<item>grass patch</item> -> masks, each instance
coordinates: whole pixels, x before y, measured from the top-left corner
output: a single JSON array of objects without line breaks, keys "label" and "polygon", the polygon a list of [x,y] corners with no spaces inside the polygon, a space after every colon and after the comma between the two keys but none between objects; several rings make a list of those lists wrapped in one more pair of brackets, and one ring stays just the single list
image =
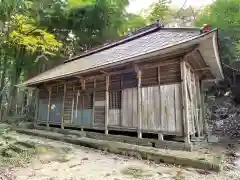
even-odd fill
[{"label": "grass patch", "polygon": [[130,176],[136,178],[144,177],[148,176],[148,177],[153,175],[151,174],[150,173],[150,172],[143,169],[144,168],[136,167],[128,167],[124,169],[120,172],[124,175]]},{"label": "grass patch", "polygon": [[183,176],[176,176],[171,178],[174,180],[183,180],[187,179]]},{"label": "grass patch", "polygon": [[18,140],[10,135],[12,134],[6,133],[6,130],[1,130],[0,128],[0,166],[5,167],[23,167],[32,161],[33,158],[37,157],[46,156],[50,157],[43,161],[48,162],[56,161],[62,163],[69,161],[69,160],[66,155],[67,153],[71,151],[71,149],[67,147],[59,148],[48,145],[36,143],[29,141],[16,141]]},{"label": "grass patch", "polygon": [[1,167],[2,166],[9,167],[23,167],[30,162],[34,154],[34,150],[30,150],[25,152],[17,153],[15,153],[9,149],[5,149],[5,151],[3,151],[2,156],[0,160]]}]

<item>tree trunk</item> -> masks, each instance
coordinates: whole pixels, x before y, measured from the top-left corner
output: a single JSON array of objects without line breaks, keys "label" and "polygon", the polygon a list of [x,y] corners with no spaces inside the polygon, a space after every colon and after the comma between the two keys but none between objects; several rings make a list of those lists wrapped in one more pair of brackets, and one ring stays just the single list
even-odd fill
[{"label": "tree trunk", "polygon": [[3,99],[4,93],[5,95],[4,90],[6,85],[5,84],[6,74],[7,66],[6,68],[7,64],[7,60],[5,57],[3,60],[2,67],[2,71],[0,83],[0,109],[1,107],[0,112],[0,121],[2,120],[2,116],[3,116],[5,110],[6,110],[2,101]]},{"label": "tree trunk", "polygon": [[0,106],[2,104],[3,94],[4,89],[5,85],[6,74],[7,66],[6,68],[7,63],[7,59],[5,58],[4,58],[2,66],[2,71],[0,83]]}]

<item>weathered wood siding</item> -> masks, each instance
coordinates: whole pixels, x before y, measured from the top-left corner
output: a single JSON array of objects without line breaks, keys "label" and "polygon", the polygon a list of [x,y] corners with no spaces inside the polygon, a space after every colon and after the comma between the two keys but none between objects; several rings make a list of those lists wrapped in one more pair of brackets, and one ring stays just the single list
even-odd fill
[{"label": "weathered wood siding", "polygon": [[[167,85],[161,85],[159,94],[159,87],[157,86],[145,87],[141,88],[142,108],[141,106],[142,114],[142,130],[157,131],[168,133],[175,133],[182,134],[182,123],[181,100],[180,85],[178,82],[177,84]],[[130,88],[122,90],[122,126],[124,127],[137,128],[137,88]],[[159,99],[161,94],[161,100]]]},{"label": "weathered wood siding", "polygon": [[72,103],[74,95],[74,84],[73,82],[69,82],[67,83],[66,84],[65,100],[65,101],[61,103],[64,103],[64,114],[63,118],[64,124],[67,124],[65,125],[71,124],[72,120]]},{"label": "weathered wood siding", "polygon": [[38,117],[37,121],[41,123],[42,122],[46,123],[45,122],[47,121],[48,105],[48,93],[47,89],[43,86],[42,85],[39,89],[39,99],[38,104],[39,102],[38,109]]},{"label": "weathered wood siding", "polygon": [[92,97],[92,93],[81,92],[80,94],[79,89],[76,96],[76,103],[73,109],[73,124],[78,126],[87,127],[91,127],[92,125],[92,110],[93,106]]},{"label": "weathered wood siding", "polygon": [[109,94],[109,126],[120,126],[121,124],[121,91],[110,91]]},{"label": "weathered wood siding", "polygon": [[[106,129],[105,122],[107,123],[107,127],[112,127],[122,129],[140,130],[146,132],[154,132],[166,134],[173,134],[182,135],[183,131],[182,98],[180,82],[181,82],[180,61],[179,57],[172,59],[166,59],[150,63],[140,64],[127,69],[122,68],[120,74],[114,75],[110,75],[108,92],[106,93],[106,80],[107,72],[103,71],[101,76],[91,76],[91,78],[78,76],[73,80],[60,82],[56,85],[52,86],[51,105],[51,109],[49,123],[54,124],[61,122],[59,116],[63,118],[64,125],[80,126],[84,128],[97,128]],[[191,135],[197,131],[202,131],[202,124],[199,111],[201,97],[199,88],[199,79],[191,68],[187,66],[187,94],[188,112],[187,117],[189,124],[188,123]],[[48,109],[48,91],[41,86],[39,94],[39,120],[46,122]],[[141,69],[140,98],[140,116],[138,116],[138,85],[137,70]],[[106,112],[106,94],[109,100],[108,105],[109,109]],[[64,97],[64,83],[66,83],[66,92]],[[141,122],[137,119],[141,116]],[[66,98],[63,104],[63,97]],[[108,113],[108,120],[105,118]]]},{"label": "weathered wood siding", "polygon": [[137,88],[127,88],[129,89],[124,89],[122,92],[122,103],[121,108],[122,106],[121,119],[121,126],[126,127],[133,128],[137,128],[138,124],[137,109]]},{"label": "weathered wood siding", "polygon": [[[147,87],[142,88],[142,129],[145,130],[156,130],[164,132],[171,132],[182,133],[182,126],[181,107],[180,84],[175,84],[171,85],[162,85],[159,93],[159,86]],[[159,99],[161,94],[161,102]]]},{"label": "weathered wood siding", "polygon": [[57,84],[52,86],[51,91],[50,111],[49,124],[61,124],[62,112],[63,96],[63,85],[61,84]]},{"label": "weathered wood siding", "polygon": [[100,92],[95,92],[95,101],[93,103],[95,111],[94,114],[95,119],[94,120],[94,126],[98,126],[103,127],[105,123],[104,124],[105,116],[105,91],[98,91]]},{"label": "weathered wood siding", "polygon": [[187,101],[188,105],[187,114],[187,119],[189,123],[189,130],[190,134],[194,134],[197,132],[198,132],[202,131],[203,127],[202,119],[200,118],[201,102],[200,88],[199,83],[199,79],[197,75],[193,72],[191,67],[192,66],[188,65],[186,67],[186,73],[187,91]]},{"label": "weathered wood siding", "polygon": [[72,124],[78,126],[90,128],[88,127],[92,127],[93,107],[93,94],[92,90],[94,87],[94,82],[91,78],[91,80],[83,81],[81,83],[81,80],[74,82],[74,94],[73,99],[71,104],[72,114],[71,112],[72,120]]}]

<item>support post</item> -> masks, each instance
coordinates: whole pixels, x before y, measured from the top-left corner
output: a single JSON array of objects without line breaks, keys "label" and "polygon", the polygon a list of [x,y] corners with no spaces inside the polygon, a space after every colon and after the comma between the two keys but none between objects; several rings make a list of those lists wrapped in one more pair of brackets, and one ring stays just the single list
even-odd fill
[{"label": "support post", "polygon": [[38,117],[39,109],[39,90],[37,87],[35,90],[36,97],[35,95],[35,118],[34,125],[36,128],[38,119],[39,115]]},{"label": "support post", "polygon": [[120,98],[121,96],[120,101],[120,108],[121,106],[120,111],[120,118],[119,125],[122,126],[123,126],[123,122],[122,118],[123,120],[122,116],[123,118],[122,113],[122,105],[123,97],[122,99],[123,85],[123,77],[121,74],[120,83],[120,90],[121,88],[120,94]]},{"label": "support post", "polygon": [[49,127],[50,114],[51,108],[51,98],[52,86],[48,87],[49,98],[48,101],[48,110],[47,121],[46,126]]},{"label": "support post", "polygon": [[[161,77],[160,74],[160,66],[158,66],[157,68],[158,70],[158,74],[157,72],[158,76],[158,81],[159,95],[159,110],[161,114],[161,87],[160,82],[161,84],[160,77]],[[159,140],[163,140],[163,134],[162,133],[158,133],[158,138]],[[163,116],[160,115],[160,120],[159,118],[160,124],[160,129],[162,126],[162,118],[161,117]]]},{"label": "support post", "polygon": [[208,124],[205,118],[205,108],[204,97],[205,99],[204,86],[203,82],[202,80],[200,84],[201,88],[201,113],[203,125],[203,132],[204,134],[208,134]]},{"label": "support post", "polygon": [[105,97],[106,95],[105,100],[105,134],[108,134],[108,128],[109,114],[109,78],[110,80],[109,75],[107,75],[106,78],[106,86]]},{"label": "support post", "polygon": [[75,84],[73,84],[73,94],[72,103],[71,116],[71,124],[73,124],[74,112],[75,98]]},{"label": "support post", "polygon": [[62,115],[61,124],[61,128],[64,129],[64,110],[65,106],[64,108],[65,103],[66,91],[66,83],[64,83],[64,89],[63,100],[62,104],[63,102],[62,107]]},{"label": "support post", "polygon": [[95,101],[95,96],[96,92],[95,94],[96,84],[96,78],[94,78],[94,88],[93,97],[93,101],[92,114],[92,127],[94,127],[95,115],[95,105],[94,107]]},{"label": "support post", "polygon": [[137,70],[137,76],[138,82],[137,93],[138,91],[137,98],[137,102],[138,102],[137,106],[137,110],[138,124],[138,138],[142,138],[142,134],[141,130],[142,126],[142,110],[141,112],[142,108],[142,100],[141,96],[142,98],[141,93],[142,95],[141,86],[142,72],[138,67]]},{"label": "support post", "polygon": [[[195,137],[195,135],[197,127],[197,123],[195,117],[195,102],[194,104],[195,98],[192,96],[194,95],[193,92],[194,91],[193,87],[193,83],[192,74],[190,68],[190,66],[186,66],[189,67],[185,70],[187,70],[187,86],[189,87],[187,87],[189,90],[190,103],[191,113],[190,112],[191,116],[190,119],[191,119],[193,123],[192,132],[192,134],[193,132],[192,137]],[[186,64],[188,65],[187,62]]]},{"label": "support post", "polygon": [[189,107],[188,107],[189,105],[187,99],[187,81],[186,76],[187,74],[186,63],[183,58],[183,60],[181,62],[181,82],[182,96],[183,112],[183,128],[184,138],[185,144],[190,144],[190,140],[189,125],[188,113]]},{"label": "support post", "polygon": [[202,119],[201,115],[200,108],[201,97],[200,92],[199,79],[197,75],[193,76],[195,77],[195,92],[197,97],[196,98],[196,113],[198,125],[197,127],[198,129],[197,128],[198,132],[198,136],[199,138],[202,134],[202,128],[203,130],[202,125],[203,127]]}]

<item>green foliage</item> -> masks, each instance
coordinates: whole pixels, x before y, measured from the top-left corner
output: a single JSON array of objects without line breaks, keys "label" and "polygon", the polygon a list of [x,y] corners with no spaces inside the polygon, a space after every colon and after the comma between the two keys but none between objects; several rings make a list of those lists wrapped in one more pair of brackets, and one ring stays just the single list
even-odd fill
[{"label": "green foliage", "polygon": [[133,32],[147,25],[147,20],[143,17],[142,16],[137,14],[133,14],[129,13],[130,14],[127,14],[125,18],[125,22],[122,25],[122,26],[119,31],[120,35],[125,35],[126,33]]},{"label": "green foliage", "polygon": [[201,26],[203,24],[209,24],[214,28],[219,28],[220,49],[220,53],[222,58],[225,63],[230,63],[234,60],[236,59],[236,54],[237,46],[239,49],[240,31],[240,16],[239,12],[240,6],[240,0],[217,0],[208,6],[206,6],[198,16],[196,20],[196,24],[197,26]]},{"label": "green foliage", "polygon": [[171,11],[170,12],[170,8],[171,0],[158,0],[158,2],[152,4],[149,9],[147,9],[143,11],[146,15],[150,22],[156,21],[158,19],[162,22],[164,22],[168,17]]},{"label": "green foliage", "polygon": [[55,55],[53,53],[58,51],[58,50],[62,45],[61,43],[56,40],[54,35],[49,33],[45,30],[37,28],[33,19],[22,15],[14,15],[16,16],[12,16],[10,22],[17,28],[14,28],[12,32],[10,34],[9,43],[20,46],[23,46],[26,50],[27,52],[34,53],[38,51],[39,53],[39,51],[43,54],[51,55]]},{"label": "green foliage", "polygon": [[71,8],[75,8],[82,7],[87,5],[91,5],[97,2],[95,1],[97,0],[68,0],[68,6],[71,10]]}]

